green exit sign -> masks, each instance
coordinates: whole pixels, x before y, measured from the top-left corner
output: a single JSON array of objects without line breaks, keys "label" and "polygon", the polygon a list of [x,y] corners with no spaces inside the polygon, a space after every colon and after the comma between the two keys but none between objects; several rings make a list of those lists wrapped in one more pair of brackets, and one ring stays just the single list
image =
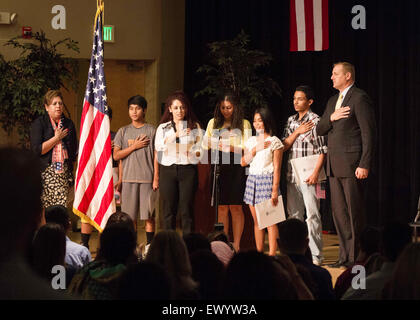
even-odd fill
[{"label": "green exit sign", "polygon": [[115,29],[113,25],[104,25],[103,28],[103,38],[104,42],[110,42],[114,43],[115,41],[115,39],[114,34],[115,36],[114,29]]}]

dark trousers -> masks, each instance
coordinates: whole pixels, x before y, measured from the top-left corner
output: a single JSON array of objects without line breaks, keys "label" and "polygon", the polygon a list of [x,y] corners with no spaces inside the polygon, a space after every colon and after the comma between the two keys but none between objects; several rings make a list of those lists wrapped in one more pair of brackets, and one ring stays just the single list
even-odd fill
[{"label": "dark trousers", "polygon": [[181,215],[182,229],[184,235],[193,232],[193,207],[196,189],[197,189],[197,169],[196,165],[173,165],[169,166],[159,165],[159,183],[160,197],[163,203],[162,213],[163,221],[163,228],[166,230],[176,230],[176,216],[178,211]]},{"label": "dark trousers", "polygon": [[364,191],[365,180],[360,180],[355,177],[347,177],[343,178],[333,177],[329,177],[333,218],[339,241],[339,260],[345,262],[347,261],[352,263],[356,261],[357,256],[359,252],[359,246],[360,236],[365,226],[366,221]]}]

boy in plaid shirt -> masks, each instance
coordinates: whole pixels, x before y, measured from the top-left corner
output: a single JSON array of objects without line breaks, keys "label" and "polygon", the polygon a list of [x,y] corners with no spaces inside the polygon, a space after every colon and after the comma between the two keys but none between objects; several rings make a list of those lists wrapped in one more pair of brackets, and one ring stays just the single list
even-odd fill
[{"label": "boy in plaid shirt", "polygon": [[[321,265],[323,260],[322,251],[322,226],[320,212],[320,201],[317,196],[316,190],[319,174],[323,166],[327,149],[325,138],[324,136],[318,136],[316,132],[316,126],[321,118],[310,109],[314,101],[313,90],[308,86],[298,86],[295,91],[293,100],[295,109],[297,113],[289,117],[283,134],[282,141],[286,150],[289,150],[288,154],[287,175],[287,205],[288,217],[303,220],[306,212],[309,235],[309,246],[312,254],[313,262],[318,265]],[[305,183],[299,183],[295,177],[290,162],[291,159],[309,156],[320,154],[315,168],[311,175],[305,181]]]}]

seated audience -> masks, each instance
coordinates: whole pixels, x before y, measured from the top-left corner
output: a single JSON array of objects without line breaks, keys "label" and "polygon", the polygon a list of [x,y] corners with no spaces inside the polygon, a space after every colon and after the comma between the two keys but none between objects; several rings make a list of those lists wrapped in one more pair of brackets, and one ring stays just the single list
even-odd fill
[{"label": "seated audience", "polygon": [[48,223],[44,225],[37,231],[33,241],[31,253],[31,264],[35,272],[42,278],[50,283],[53,276],[52,270],[55,265],[60,265],[64,266],[65,264],[66,242],[64,230],[61,226],[55,223]]},{"label": "seated audience", "polygon": [[224,299],[244,301],[245,300],[264,300],[268,299],[285,300],[294,300],[298,299],[298,295],[287,272],[276,262],[273,257],[268,256],[263,253],[251,250],[253,251],[240,252],[234,256],[227,267],[224,285]]},{"label": "seated audience", "polygon": [[188,251],[189,255],[190,255],[196,251],[201,250],[206,250],[211,251],[210,243],[208,239],[203,235],[199,233],[191,233],[183,235],[183,239]]},{"label": "seated audience", "polygon": [[209,236],[207,237],[210,243],[214,241],[220,241],[224,242],[235,252],[234,248],[227,235],[223,230],[220,231],[216,230],[218,231],[214,231],[207,235]]},{"label": "seated audience", "polygon": [[[356,275],[352,273],[352,268],[356,265],[364,266],[366,269],[368,266],[371,266],[376,256],[372,256],[379,253],[380,247],[380,233],[379,229],[369,226],[365,228],[360,237],[359,244],[360,250],[355,264],[346,269],[337,279],[335,284],[334,291],[337,299],[340,299],[346,291],[351,285],[352,279]],[[366,276],[371,273],[366,272]]]},{"label": "seated audience", "polygon": [[74,276],[69,288],[70,292],[80,295],[83,299],[106,300],[115,299],[118,294],[118,288],[119,278],[125,270],[127,266],[138,261],[135,255],[136,243],[136,236],[133,223],[125,223],[123,222],[109,223],[109,220],[100,237],[100,245],[98,255],[96,259],[84,267]]},{"label": "seated audience", "polygon": [[29,151],[15,148],[0,148],[0,182],[0,201],[2,205],[2,213],[1,221],[3,227],[0,233],[0,299],[4,300],[15,299],[68,299],[69,297],[59,291],[55,290],[34,272],[27,263],[28,257],[35,232],[40,224],[42,211],[41,202],[41,168],[39,158]]},{"label": "seated audience", "polygon": [[[281,254],[273,257],[274,260],[288,276],[292,284],[296,291],[299,300],[314,300],[314,297],[312,293],[313,289],[316,288],[316,284],[313,281],[309,271],[302,266],[294,264],[287,255]],[[312,255],[308,257],[312,259]]]},{"label": "seated audience", "polygon": [[130,216],[126,213],[119,210],[115,212],[109,217],[107,222],[105,228],[111,226],[109,225],[118,224],[116,223],[121,224],[119,223],[125,224],[128,228],[132,227],[129,225],[134,223],[133,222]]},{"label": "seated audience", "polygon": [[[133,224],[133,221],[131,217],[126,213],[120,210],[118,210],[115,212],[109,217],[105,227],[109,226],[116,223],[121,223],[126,224],[128,228],[130,228],[130,224]],[[138,261],[141,261],[145,259],[146,252],[145,251],[145,244],[143,243],[136,246],[136,248],[135,255]]]},{"label": "seated audience", "polygon": [[309,260],[305,254],[307,251],[309,245],[308,230],[306,223],[298,219],[288,219],[278,224],[279,234],[278,244],[281,253],[287,255],[295,265],[299,265],[308,271],[316,288],[308,283],[308,287],[312,287],[315,300],[322,300],[335,299],[332,284],[331,276],[328,271],[321,267],[313,264],[311,257]]},{"label": "seated audience", "polygon": [[118,298],[121,300],[169,300],[171,292],[171,282],[168,274],[159,264],[143,261],[142,262],[130,265],[122,275],[120,279],[118,293],[119,291]]},{"label": "seated audience", "polygon": [[172,291],[171,298],[180,300],[197,299],[199,298],[198,285],[192,278],[192,271],[188,252],[185,244],[180,235],[175,230],[165,230],[156,234],[151,244],[146,257],[146,261],[157,263],[167,271],[171,280],[171,285]]},{"label": "seated audience", "polygon": [[391,222],[386,225],[382,233],[382,241],[381,252],[386,260],[382,265],[381,269],[367,276],[365,282],[365,288],[356,289],[351,287],[344,293],[342,300],[376,300],[381,298],[381,294],[385,284],[391,277],[394,270],[396,260],[407,244],[411,242],[411,228],[406,224],[395,222]]},{"label": "seated audience", "polygon": [[382,292],[382,298],[388,300],[420,300],[420,243],[410,243],[405,248],[398,258],[392,275],[389,281],[385,286]]},{"label": "seated audience", "polygon": [[[76,243],[70,240],[68,236],[66,236],[66,247],[65,262],[67,267],[75,272],[91,261],[92,259],[90,251],[86,247]],[[66,233],[70,230],[71,224],[67,208],[61,205],[54,205],[49,207],[45,211],[45,218],[47,223],[55,223],[61,226]]]},{"label": "seated audience", "polygon": [[197,250],[190,255],[192,270],[192,277],[199,285],[198,289],[202,300],[210,300],[221,299],[225,272],[225,267],[215,254],[210,251],[211,250]]},{"label": "seated audience", "polygon": [[235,254],[234,250],[228,245],[227,246],[226,242],[220,241],[213,241],[209,244],[211,245],[211,250],[224,265],[227,266]]}]

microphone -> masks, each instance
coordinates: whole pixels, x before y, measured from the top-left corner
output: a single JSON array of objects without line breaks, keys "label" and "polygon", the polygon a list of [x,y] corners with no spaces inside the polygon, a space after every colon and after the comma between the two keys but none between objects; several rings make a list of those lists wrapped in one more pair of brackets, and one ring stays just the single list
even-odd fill
[{"label": "microphone", "polygon": [[226,139],[229,138],[230,134],[231,127],[229,126],[230,127],[222,128],[220,131],[220,135],[222,139]]},{"label": "microphone", "polygon": [[[419,222],[420,216],[420,194],[419,197],[417,210],[417,213],[413,223],[410,225],[413,226],[415,228],[420,226],[420,220]],[[415,230],[416,232],[416,229]]]},{"label": "microphone", "polygon": [[418,205],[418,209],[417,207],[419,213],[420,211],[420,196],[419,194]]}]

